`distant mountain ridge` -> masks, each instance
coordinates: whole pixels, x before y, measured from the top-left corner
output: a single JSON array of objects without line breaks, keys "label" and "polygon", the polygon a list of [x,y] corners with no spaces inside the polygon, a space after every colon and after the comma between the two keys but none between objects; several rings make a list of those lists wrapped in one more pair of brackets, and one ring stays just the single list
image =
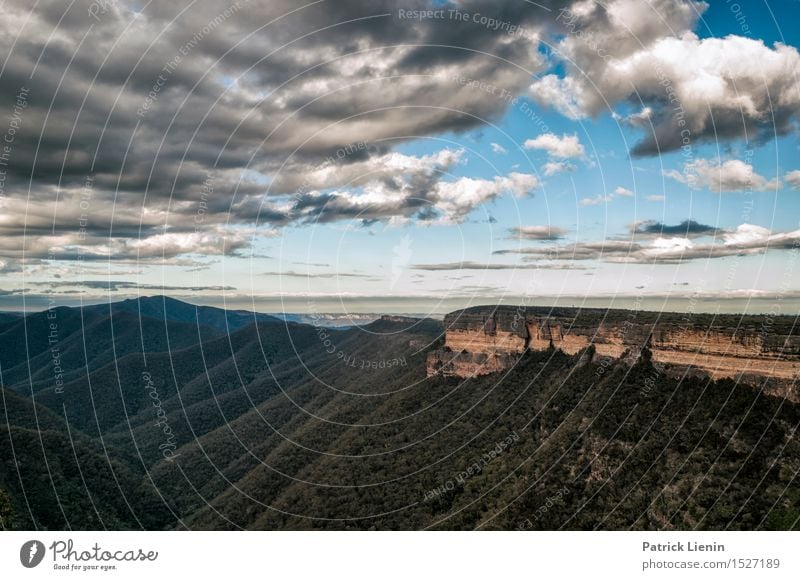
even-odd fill
[{"label": "distant mountain ridge", "polygon": [[85,307],[59,307],[27,315],[0,327],[0,376],[4,385],[19,390],[38,390],[49,384],[66,382],[79,375],[131,352],[145,353],[179,349],[225,333],[225,323],[229,322],[238,329],[245,325],[246,314],[235,312],[229,315],[225,310],[205,308],[196,311],[194,306],[176,300],[153,297]]},{"label": "distant mountain ridge", "polygon": [[207,326],[223,331],[232,331],[257,322],[278,320],[275,316],[243,310],[231,310],[209,306],[195,305],[166,296],[158,295],[156,296],[129,299],[107,305],[99,305],[87,307],[83,309],[102,309],[110,306],[111,312],[127,312],[156,319],[180,322],[196,323],[202,326]]}]

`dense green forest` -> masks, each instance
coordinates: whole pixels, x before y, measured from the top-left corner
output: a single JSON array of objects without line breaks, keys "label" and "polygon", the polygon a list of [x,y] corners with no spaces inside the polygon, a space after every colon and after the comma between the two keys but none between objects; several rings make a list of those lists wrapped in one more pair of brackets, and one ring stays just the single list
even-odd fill
[{"label": "dense green forest", "polygon": [[0,319],[0,369],[5,387],[0,392],[0,524],[5,529],[579,529],[800,529],[800,451],[796,437],[800,408],[788,400],[765,395],[758,387],[665,373],[651,363],[646,349],[636,361],[593,361],[556,350],[525,353],[511,371],[470,379],[426,377],[425,354],[441,342],[442,325],[436,321],[386,318],[363,327],[331,329],[238,313],[234,315],[148,299],[112,309],[58,309],[63,386],[53,387],[54,362],[46,313],[22,319]]}]

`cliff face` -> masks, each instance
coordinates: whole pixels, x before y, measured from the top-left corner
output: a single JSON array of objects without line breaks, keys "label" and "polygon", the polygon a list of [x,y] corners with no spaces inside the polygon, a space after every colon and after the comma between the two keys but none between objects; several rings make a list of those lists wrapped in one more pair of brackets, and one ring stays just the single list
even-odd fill
[{"label": "cliff face", "polygon": [[754,382],[760,377],[774,379],[773,388],[786,390],[800,374],[800,337],[792,333],[793,325],[789,316],[778,324],[769,318],[759,326],[757,317],[712,316],[698,315],[694,321],[677,314],[659,314],[630,311],[492,307],[478,307],[451,313],[444,318],[445,342],[443,347],[428,354],[427,374],[464,377],[489,374],[510,368],[526,350],[544,350],[552,346],[569,354],[576,354],[594,344],[596,356],[621,358],[626,352],[635,356],[644,346],[649,347],[654,363],[669,365],[672,372],[681,372],[690,368],[694,373],[699,371],[715,379],[730,377]]}]

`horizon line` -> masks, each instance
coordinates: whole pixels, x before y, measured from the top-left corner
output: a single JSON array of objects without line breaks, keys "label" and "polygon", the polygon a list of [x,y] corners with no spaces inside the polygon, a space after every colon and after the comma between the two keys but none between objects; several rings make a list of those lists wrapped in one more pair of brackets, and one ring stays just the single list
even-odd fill
[{"label": "horizon line", "polygon": [[[197,307],[210,307],[230,311],[242,311],[272,315],[307,315],[318,314],[347,316],[380,315],[414,315],[418,317],[439,318],[447,313],[474,307],[561,308],[618,310],[689,314],[731,314],[800,317],[800,293],[777,293],[751,296],[721,295],[676,295],[662,294],[644,295],[584,296],[572,295],[527,297],[521,296],[454,296],[434,299],[428,296],[391,296],[387,295],[365,296],[325,295],[307,297],[295,295],[267,296],[237,295],[180,295],[158,294],[147,295],[125,294],[73,299],[68,295],[38,294],[0,295],[0,312],[29,315],[60,307],[77,308],[120,303],[131,300],[156,299],[170,299]],[[689,304],[691,308],[680,307],[682,303]],[[788,307],[795,312],[785,312]]]}]

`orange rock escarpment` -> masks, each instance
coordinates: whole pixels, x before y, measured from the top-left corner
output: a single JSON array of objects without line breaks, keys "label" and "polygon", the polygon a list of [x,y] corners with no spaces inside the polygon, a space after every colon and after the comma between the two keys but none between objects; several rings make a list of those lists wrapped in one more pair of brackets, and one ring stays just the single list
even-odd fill
[{"label": "orange rock escarpment", "polygon": [[469,377],[498,372],[512,367],[526,350],[560,349],[568,354],[576,354],[594,344],[595,356],[620,358],[627,353],[637,354],[645,345],[651,350],[653,362],[668,365],[674,370],[701,372],[715,379],[728,377],[753,382],[759,377],[769,377],[790,388],[800,374],[800,336],[793,334],[794,326],[790,317],[777,321],[772,318],[700,315],[592,309],[501,307],[477,307],[450,313],[444,318],[445,340],[443,347],[428,354],[427,375]]}]

